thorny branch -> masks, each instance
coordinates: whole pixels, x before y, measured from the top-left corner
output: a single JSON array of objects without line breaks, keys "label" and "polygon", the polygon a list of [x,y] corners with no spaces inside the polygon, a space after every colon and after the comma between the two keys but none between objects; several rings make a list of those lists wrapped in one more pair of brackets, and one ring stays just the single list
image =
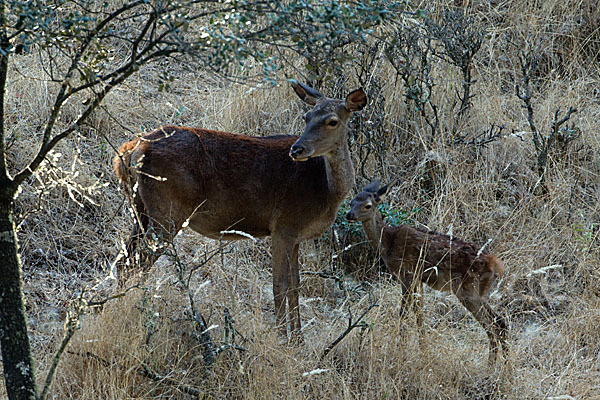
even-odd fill
[{"label": "thorny branch", "polygon": [[533,134],[533,140],[536,150],[540,148],[539,133],[534,121],[534,114],[533,107],[531,103],[531,98],[530,79],[537,65],[537,51],[532,51],[528,52],[522,51],[519,54],[519,59],[521,70],[521,86],[517,81],[515,88],[517,97],[522,100],[527,111],[527,119],[531,130]]}]

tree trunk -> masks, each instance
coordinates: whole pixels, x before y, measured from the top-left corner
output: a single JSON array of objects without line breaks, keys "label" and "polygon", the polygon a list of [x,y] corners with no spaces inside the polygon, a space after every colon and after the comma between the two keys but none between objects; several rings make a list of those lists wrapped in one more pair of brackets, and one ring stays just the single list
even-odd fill
[{"label": "tree trunk", "polygon": [[14,192],[10,188],[9,182],[0,182],[0,344],[6,389],[9,399],[36,399],[37,391],[25,316],[24,303],[22,293],[21,266],[15,229],[12,217]]}]

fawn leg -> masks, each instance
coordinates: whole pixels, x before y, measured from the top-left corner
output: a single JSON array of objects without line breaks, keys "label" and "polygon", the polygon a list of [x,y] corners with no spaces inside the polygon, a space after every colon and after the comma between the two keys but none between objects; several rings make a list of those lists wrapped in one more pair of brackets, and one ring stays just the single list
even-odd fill
[{"label": "fawn leg", "polygon": [[468,291],[463,289],[458,291],[457,296],[463,305],[470,311],[486,332],[490,343],[489,348],[489,358],[488,362],[491,366],[496,362],[498,348],[501,342],[503,345],[503,352],[506,358],[507,353],[506,336],[506,324],[502,318],[496,314],[488,304],[485,299],[481,298],[475,291]]}]

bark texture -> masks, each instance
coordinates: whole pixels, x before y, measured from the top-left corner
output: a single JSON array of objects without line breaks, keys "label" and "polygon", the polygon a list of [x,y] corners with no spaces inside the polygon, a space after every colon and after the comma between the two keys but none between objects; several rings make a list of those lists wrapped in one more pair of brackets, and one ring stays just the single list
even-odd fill
[{"label": "bark texture", "polygon": [[12,215],[13,196],[8,188],[7,182],[2,182],[2,188],[0,192],[0,344],[6,389],[9,399],[35,399],[37,395],[33,365],[25,315],[24,302],[22,294],[22,279],[20,259],[18,253],[18,245]]}]

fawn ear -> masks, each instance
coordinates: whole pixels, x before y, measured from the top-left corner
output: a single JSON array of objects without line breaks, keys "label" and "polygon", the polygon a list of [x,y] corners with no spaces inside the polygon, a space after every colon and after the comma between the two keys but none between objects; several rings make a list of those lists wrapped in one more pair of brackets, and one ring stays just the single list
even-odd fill
[{"label": "fawn ear", "polygon": [[369,192],[372,193],[376,193],[378,190],[380,186],[380,182],[377,180],[372,182],[363,189],[363,191]]},{"label": "fawn ear", "polygon": [[376,201],[379,202],[381,201],[381,197],[386,193],[390,185],[391,184],[388,184],[384,186],[380,188],[379,188],[375,194]]},{"label": "fawn ear", "polygon": [[323,97],[321,93],[314,89],[308,86],[298,82],[292,79],[291,85],[294,90],[299,97],[305,102],[310,105],[315,105],[319,99]]}]

